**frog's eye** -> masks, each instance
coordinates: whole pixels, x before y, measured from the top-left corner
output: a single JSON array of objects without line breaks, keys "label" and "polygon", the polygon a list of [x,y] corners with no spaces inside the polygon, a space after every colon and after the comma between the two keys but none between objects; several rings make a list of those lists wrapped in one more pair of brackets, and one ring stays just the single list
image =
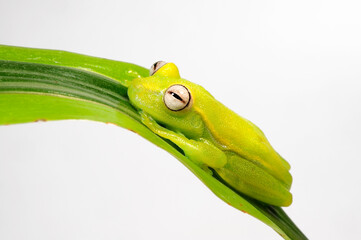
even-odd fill
[{"label": "frog's eye", "polygon": [[168,108],[173,111],[179,111],[185,108],[190,105],[191,99],[191,95],[187,88],[186,87],[182,85],[177,84],[169,87],[166,91],[163,98],[164,102],[167,107]]},{"label": "frog's eye", "polygon": [[162,67],[166,64],[168,63],[164,61],[159,61],[155,63],[151,66],[150,71],[150,76],[151,76],[156,72]]}]

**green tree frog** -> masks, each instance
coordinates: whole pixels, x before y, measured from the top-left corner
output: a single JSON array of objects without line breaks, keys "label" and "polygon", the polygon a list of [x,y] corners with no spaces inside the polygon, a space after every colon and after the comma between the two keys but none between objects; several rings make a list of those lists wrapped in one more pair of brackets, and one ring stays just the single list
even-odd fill
[{"label": "green tree frog", "polygon": [[158,135],[173,142],[183,150],[185,156],[211,174],[214,170],[223,180],[236,190],[250,197],[271,205],[280,206],[289,206],[292,202],[292,196],[289,190],[292,183],[292,177],[289,172],[290,166],[272,147],[262,131],[254,124],[232,111],[219,102],[207,91],[203,87],[181,78],[176,64],[158,61],[151,68],[149,77],[135,79],[129,83],[128,94],[131,104],[139,110],[142,122],[151,130]]}]

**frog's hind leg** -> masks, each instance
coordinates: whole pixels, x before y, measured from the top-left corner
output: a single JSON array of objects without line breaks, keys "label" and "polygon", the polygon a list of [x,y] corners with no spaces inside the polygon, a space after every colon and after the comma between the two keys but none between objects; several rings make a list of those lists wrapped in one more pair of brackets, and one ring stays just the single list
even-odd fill
[{"label": "frog's hind leg", "polygon": [[279,181],[263,169],[249,161],[243,158],[232,152],[226,152],[228,159],[228,163],[222,168],[216,170],[217,174],[224,180],[240,192],[245,194],[251,197],[271,205],[280,206],[289,206],[292,202],[292,195],[286,187]]}]

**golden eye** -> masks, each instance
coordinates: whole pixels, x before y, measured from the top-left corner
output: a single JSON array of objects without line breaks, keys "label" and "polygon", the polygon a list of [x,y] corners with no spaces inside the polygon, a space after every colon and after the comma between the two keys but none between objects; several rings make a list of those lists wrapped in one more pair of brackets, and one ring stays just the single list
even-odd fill
[{"label": "golden eye", "polygon": [[173,111],[179,111],[186,108],[188,106],[190,106],[191,99],[191,95],[187,88],[185,86],[178,84],[169,87],[165,92],[163,100],[168,109],[172,110]]},{"label": "golden eye", "polygon": [[150,76],[151,76],[156,72],[162,67],[166,64],[168,63],[164,61],[158,61],[152,65],[150,69]]}]

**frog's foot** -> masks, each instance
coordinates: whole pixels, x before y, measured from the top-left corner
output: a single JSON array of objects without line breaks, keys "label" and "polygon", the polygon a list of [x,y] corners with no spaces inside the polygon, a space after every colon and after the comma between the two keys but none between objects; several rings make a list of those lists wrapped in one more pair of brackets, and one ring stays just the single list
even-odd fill
[{"label": "frog's foot", "polygon": [[206,173],[212,176],[213,174],[213,172],[210,168],[203,164],[201,167]]},{"label": "frog's foot", "polygon": [[[224,152],[216,147],[209,141],[204,139],[200,139],[196,140],[186,138],[183,134],[177,133],[165,128],[161,126],[150,116],[144,112],[140,112],[141,118],[142,123],[148,127],[152,131],[158,135],[164,138],[168,139],[180,147],[184,152],[187,157],[194,162],[198,164],[205,165],[215,169],[223,167],[227,162],[227,158]],[[206,172],[212,172],[209,168]]]},{"label": "frog's foot", "polygon": [[140,111],[141,120],[144,125],[145,125],[151,130],[156,133],[157,133],[157,129],[160,127],[156,121],[148,115],[142,111]]},{"label": "frog's foot", "polygon": [[158,135],[162,137],[170,140],[173,141],[173,140],[181,137],[180,135],[161,126],[150,116],[142,111],[140,113],[142,123],[145,125],[152,131]]}]

